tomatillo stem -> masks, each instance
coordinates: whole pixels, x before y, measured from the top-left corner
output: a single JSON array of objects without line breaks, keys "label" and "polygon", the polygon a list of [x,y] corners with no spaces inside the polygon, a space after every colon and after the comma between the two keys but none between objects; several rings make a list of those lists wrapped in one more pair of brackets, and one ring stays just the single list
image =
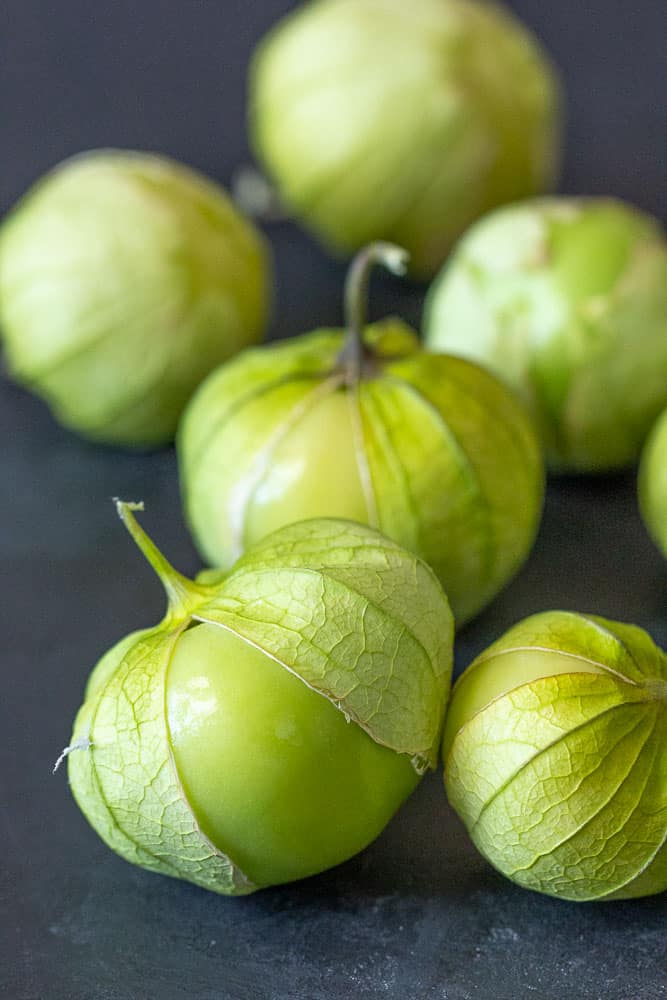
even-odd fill
[{"label": "tomatillo stem", "polygon": [[363,338],[364,329],[366,325],[370,277],[373,267],[380,264],[394,274],[400,276],[406,273],[410,253],[397,245],[387,242],[373,242],[358,253],[351,263],[346,280],[344,294],[344,301],[347,336],[339,358],[339,364],[345,371],[348,383],[356,383],[360,379],[364,360],[367,354]]},{"label": "tomatillo stem", "polygon": [[290,217],[288,211],[281,201],[277,191],[263,174],[253,166],[247,165],[241,167],[232,178],[231,187],[233,200],[245,215],[254,220],[264,223],[273,223],[287,221]]},{"label": "tomatillo stem", "polygon": [[176,571],[162,554],[151,539],[141,527],[132,512],[145,510],[143,502],[123,501],[114,497],[114,502],[120,519],[145,557],[160,579],[168,599],[169,613],[183,611],[192,604],[193,596],[198,596],[198,589],[195,584]]}]

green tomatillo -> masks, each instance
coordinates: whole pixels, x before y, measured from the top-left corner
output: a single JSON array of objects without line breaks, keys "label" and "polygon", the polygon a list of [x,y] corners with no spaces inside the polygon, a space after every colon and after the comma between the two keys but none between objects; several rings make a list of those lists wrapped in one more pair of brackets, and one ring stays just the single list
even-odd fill
[{"label": "green tomatillo", "polygon": [[0,323],[9,370],[17,380],[46,400],[62,424],[92,439],[123,446],[151,447],[172,439],[183,405],[206,374],[241,348],[262,339],[269,300],[269,260],[262,238],[215,183],[178,163],[150,154],[102,149],[81,155],[61,164],[30,190],[0,227]]},{"label": "green tomatillo", "polygon": [[657,544],[667,558],[667,408],[655,425],[643,452],[639,472],[639,494],[641,509],[645,522]]},{"label": "green tomatillo", "polygon": [[496,211],[473,227],[461,242],[428,296],[425,329],[427,346],[481,362],[519,391],[537,419],[552,468],[565,472],[602,472],[634,464],[652,423],[667,404],[667,243],[657,221],[630,206],[607,198],[552,198],[530,201]]},{"label": "green tomatillo", "polygon": [[199,549],[211,564],[229,568],[245,548],[279,526],[307,517],[336,516],[371,524],[425,559],[434,568],[444,587],[459,625],[477,613],[510,578],[529,552],[538,526],[543,496],[543,468],[538,442],[529,417],[509,389],[478,366],[457,358],[421,352],[415,333],[395,318],[366,327],[365,302],[371,266],[378,261],[399,274],[405,267],[405,254],[399,247],[380,243],[361,251],[351,268],[346,289],[347,331],[327,328],[289,341],[247,351],[209,376],[188,407],[177,439],[185,511]]},{"label": "green tomatillo", "polygon": [[535,37],[502,5],[467,0],[317,0],[303,5],[281,22],[261,44],[253,60],[250,84],[250,128],[256,151],[286,206],[329,246],[347,254],[376,239],[393,240],[409,249],[414,275],[428,279],[442,263],[453,241],[477,218],[492,207],[551,189],[559,168],[559,87],[555,72]]},{"label": "green tomatillo", "polygon": [[91,675],[67,753],[71,789],[84,814],[105,842],[129,862],[227,894],[245,894],[259,888],[311,875],[351,857],[375,838],[418,782],[421,774],[436,765],[451,672],[453,622],[447,599],[429,566],[377,532],[349,522],[323,519],[296,524],[279,531],[247,553],[227,575],[207,573],[194,582],[174,571],[136,522],[132,512],[140,505],[118,503],[119,515],[161,579],[170,604],[159,626],[129,635],[106,654]]},{"label": "green tomatillo", "polygon": [[641,628],[600,618],[568,612],[546,612],[531,617],[516,625],[478,657],[455,684],[443,740],[446,793],[481,853],[502,873],[522,887],[577,901],[630,898],[658,893],[667,888],[667,656]]}]

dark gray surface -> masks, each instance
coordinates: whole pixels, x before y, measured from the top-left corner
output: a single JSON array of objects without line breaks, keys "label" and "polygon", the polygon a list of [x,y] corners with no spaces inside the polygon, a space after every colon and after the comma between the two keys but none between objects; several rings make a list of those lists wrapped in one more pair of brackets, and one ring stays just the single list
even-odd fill
[{"label": "dark gray surface", "polygon": [[[317,879],[232,901],[130,867],[110,853],[87,826],[68,794],[64,773],[51,777],[51,763],[67,739],[86,675],[98,656],[121,634],[157,619],[163,607],[159,588],[117,520],[108,498],[118,494],[147,501],[146,525],[179,568],[192,573],[199,564],[180,520],[174,454],[134,456],[88,446],[55,426],[44,407],[7,382],[0,382],[0,572],[4,686],[0,704],[3,755],[0,765],[0,996],[18,1000],[182,1000],[369,997],[424,1000],[524,1000],[655,1000],[667,996],[667,901],[664,897],[629,903],[579,906],[538,897],[505,883],[478,857],[446,804],[438,775],[426,781],[380,839],[358,858]],[[6,207],[36,175],[70,152],[102,143],[169,151],[225,180],[245,154],[242,87],[245,61],[252,43],[288,2],[115,2],[5,0],[0,11],[0,208]],[[565,189],[616,193],[664,216],[664,4],[524,0],[513,5],[540,32],[564,67],[571,105]],[[460,638],[456,654],[459,669],[505,628],[531,611],[560,605],[638,622],[667,645],[667,567],[650,543],[638,518],[632,476],[600,481],[559,481],[550,488],[543,528],[533,556],[516,581]],[[283,335],[339,319],[341,265],[327,261],[303,235],[284,225],[271,232],[278,262],[279,295],[274,334]],[[378,285],[374,310],[398,309],[415,321],[419,316],[420,292],[393,282]]]}]

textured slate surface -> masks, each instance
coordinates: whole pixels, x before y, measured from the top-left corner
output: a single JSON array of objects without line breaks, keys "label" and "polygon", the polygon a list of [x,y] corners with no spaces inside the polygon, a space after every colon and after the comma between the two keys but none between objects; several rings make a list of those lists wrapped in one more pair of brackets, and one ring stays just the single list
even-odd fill
[{"label": "textured slate surface", "polygon": [[[163,606],[160,590],[116,520],[108,498],[118,494],[146,500],[148,527],[180,569],[193,572],[199,564],[180,520],[174,454],[134,456],[88,446],[56,427],[43,406],[4,380],[0,384],[0,616],[3,634],[0,781],[0,995],[15,1000],[181,1000],[365,997],[430,1000],[545,998],[549,1000],[657,1000],[667,995],[667,901],[664,897],[631,903],[576,906],[522,892],[502,880],[477,856],[445,801],[438,775],[427,780],[379,840],[359,858],[306,883],[229,901],[130,867],[106,851],[81,817],[68,794],[64,773],[52,778],[49,767],[66,741],[88,669],[113,640],[131,629],[157,619]],[[164,150],[225,179],[246,155],[242,92],[245,60],[254,41],[288,4],[285,0],[130,4],[5,0],[0,13],[0,208],[4,210],[37,175],[65,155],[84,147],[115,144]],[[665,129],[660,84],[664,71],[665,6],[645,0],[631,6],[614,0],[550,5],[524,0],[512,5],[539,31],[563,67],[570,93],[569,147],[563,189],[615,193],[665,216]],[[531,611],[559,605],[636,621],[667,644],[667,567],[649,541],[637,516],[632,475],[599,481],[563,480],[551,485],[541,536],[529,564],[509,589],[460,638],[456,659],[460,669],[504,628]],[[282,336],[339,319],[341,264],[331,263],[289,225],[271,230],[278,261],[279,294],[273,334]],[[397,310],[418,321],[420,290],[380,281],[373,311]]]}]

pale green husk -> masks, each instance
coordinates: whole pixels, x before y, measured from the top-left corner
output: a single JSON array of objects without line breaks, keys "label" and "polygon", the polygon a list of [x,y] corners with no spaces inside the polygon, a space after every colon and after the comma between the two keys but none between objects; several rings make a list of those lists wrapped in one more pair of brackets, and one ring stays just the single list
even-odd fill
[{"label": "pale green husk", "polygon": [[279,195],[299,219],[335,250],[348,253],[377,238],[395,241],[410,251],[412,272],[423,278],[434,274],[454,240],[478,217],[494,206],[551,189],[559,167],[559,86],[553,69],[536,39],[502,6],[459,0],[321,0],[302,6],[277,25],[258,48],[251,71],[249,124],[257,154],[278,187]]},{"label": "pale green husk", "polygon": [[[477,613],[508,581],[529,553],[538,527],[543,496],[543,469],[539,446],[529,418],[512,393],[483,370],[458,358],[429,356],[420,351],[412,331],[395,319],[366,328],[365,340],[375,354],[374,375],[346,388],[357,416],[357,465],[367,471],[368,522],[426,560],[434,569],[447,592],[458,626]],[[276,446],[284,435],[322,396],[345,388],[345,378],[336,362],[343,344],[343,331],[324,330],[291,341],[248,351],[210,376],[188,406],[178,437],[181,481],[186,515],[198,546],[210,564],[229,567],[245,548],[246,515]]]},{"label": "pale green husk", "polygon": [[538,422],[551,466],[558,471],[606,471],[635,463],[652,424],[667,403],[667,243],[656,220],[623,203],[607,199],[552,198],[530,201],[494,212],[465,235],[428,295],[424,333],[429,348],[463,356],[486,366],[520,392]]},{"label": "pale green husk", "polygon": [[259,233],[236,209],[219,186],[176,162],[148,154],[103,150],[81,155],[60,165],[31,189],[0,227],[0,323],[8,366],[13,377],[47,401],[59,421],[74,430],[99,441],[128,446],[153,446],[172,439],[182,407],[207,373],[241,348],[258,341],[264,332],[269,298],[269,256]]},{"label": "pale green husk", "polygon": [[[667,888],[667,657],[640,628],[568,612],[548,612],[533,616],[510,630],[470,666],[454,688],[443,745],[447,794],[480,851],[498,870],[523,887],[570,900],[603,900],[635,897],[657,893]],[[508,672],[508,683],[467,718],[462,703],[472,675],[483,663]],[[511,683],[511,656],[543,656],[545,651],[555,651],[560,659],[559,669],[517,686]]]},{"label": "pale green husk", "polygon": [[225,894],[244,894],[257,889],[228,855],[203,834],[181,788],[171,752],[165,710],[165,678],[178,635],[193,621],[217,624],[253,644],[327,698],[377,742],[411,758],[419,773],[436,765],[452,664],[452,618],[446,597],[429,567],[378,533],[351,522],[318,519],[279,530],[246,555],[222,581],[192,583],[172,571],[133,520],[128,505],[121,505],[121,514],[160,575],[171,599],[167,616],[156,628],[130,635],[102,659],[89,681],[86,700],[75,722],[72,744],[89,747],[69,753],[69,781],[78,804],[100,836],[126,860]]},{"label": "pale green husk", "polygon": [[667,408],[655,425],[643,453],[639,473],[639,495],[641,510],[648,529],[663,553],[667,558]]}]

